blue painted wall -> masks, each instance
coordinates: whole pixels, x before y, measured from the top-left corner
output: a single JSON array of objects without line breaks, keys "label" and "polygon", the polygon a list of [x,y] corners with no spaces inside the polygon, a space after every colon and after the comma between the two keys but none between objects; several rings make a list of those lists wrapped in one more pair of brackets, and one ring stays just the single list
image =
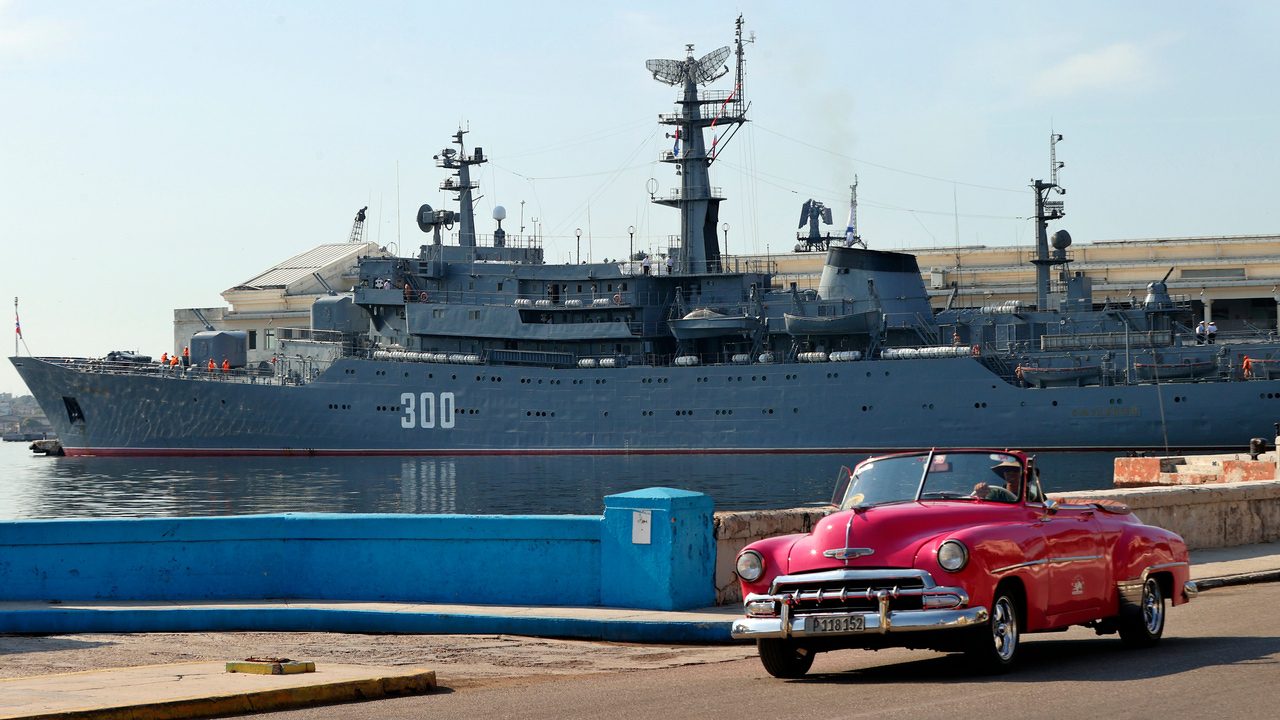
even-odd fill
[{"label": "blue painted wall", "polygon": [[[660,488],[607,497],[605,516],[492,516],[292,514],[225,517],[17,521],[0,522],[0,601],[99,600],[203,600],[296,598],[332,600],[631,607],[680,610],[714,603],[714,552],[710,497]],[[653,544],[631,543],[632,512],[639,507],[653,511]]]}]

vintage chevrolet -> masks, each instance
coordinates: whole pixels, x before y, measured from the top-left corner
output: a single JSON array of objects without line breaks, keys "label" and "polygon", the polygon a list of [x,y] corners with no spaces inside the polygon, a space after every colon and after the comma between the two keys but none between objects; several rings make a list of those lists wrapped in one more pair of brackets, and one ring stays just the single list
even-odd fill
[{"label": "vintage chevrolet", "polygon": [[832,501],[837,509],[817,522],[812,533],[773,537],[750,544],[737,555],[736,569],[743,592],[745,615],[731,626],[734,638],[756,640],[763,667],[774,677],[793,678],[806,674],[818,652],[849,648],[908,647],[966,653],[980,672],[1002,672],[1014,667],[1023,633],[1060,631],[1081,624],[1102,634],[1117,633],[1128,646],[1153,646],[1164,633],[1166,600],[1178,606],[1194,597],[1185,542],[1175,533],[1141,523],[1126,506],[1106,503],[1064,504],[1046,497],[1033,459],[1017,451],[965,449],[898,454],[867,459],[843,474]]}]

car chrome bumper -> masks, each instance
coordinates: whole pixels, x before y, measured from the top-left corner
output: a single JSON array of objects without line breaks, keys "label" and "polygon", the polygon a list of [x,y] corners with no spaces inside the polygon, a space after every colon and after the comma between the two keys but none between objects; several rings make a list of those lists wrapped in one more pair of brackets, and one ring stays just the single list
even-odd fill
[{"label": "car chrome bumper", "polygon": [[[984,607],[940,610],[904,610],[885,613],[818,613],[780,617],[747,617],[736,620],[731,629],[731,636],[736,639],[837,636],[952,629],[963,628],[986,622],[988,618],[988,610]],[[865,628],[861,631],[841,632],[810,632],[805,619],[821,617],[848,617],[861,614]]]}]

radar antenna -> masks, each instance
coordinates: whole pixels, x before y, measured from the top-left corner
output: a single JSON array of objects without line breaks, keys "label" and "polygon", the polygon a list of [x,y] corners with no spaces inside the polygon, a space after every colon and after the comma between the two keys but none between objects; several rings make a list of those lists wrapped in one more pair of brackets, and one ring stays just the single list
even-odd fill
[{"label": "radar antenna", "polygon": [[652,74],[655,80],[674,86],[680,85],[689,80],[706,85],[728,73],[728,67],[723,64],[732,51],[730,46],[725,46],[704,56],[698,60],[693,59],[693,45],[689,43],[686,47],[687,56],[686,60],[653,59],[646,61],[646,67]]}]

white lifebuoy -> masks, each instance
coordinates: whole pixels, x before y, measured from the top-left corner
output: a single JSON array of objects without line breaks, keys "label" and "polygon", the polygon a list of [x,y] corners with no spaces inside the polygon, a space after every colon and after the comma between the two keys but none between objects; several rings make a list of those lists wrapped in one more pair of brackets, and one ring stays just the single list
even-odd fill
[{"label": "white lifebuoy", "polygon": [[614,294],[612,299],[613,299],[614,304],[621,305],[623,301],[621,294]]},{"label": "white lifebuoy", "polygon": [[420,302],[428,302],[428,295],[426,291],[421,291],[418,296]]}]

